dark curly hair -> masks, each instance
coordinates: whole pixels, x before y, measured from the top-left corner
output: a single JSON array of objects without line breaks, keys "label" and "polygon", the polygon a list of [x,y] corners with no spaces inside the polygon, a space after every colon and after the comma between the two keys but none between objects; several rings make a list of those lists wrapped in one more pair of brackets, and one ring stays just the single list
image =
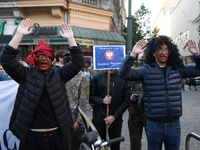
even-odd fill
[{"label": "dark curly hair", "polygon": [[174,43],[173,45],[172,39],[166,36],[158,36],[160,37],[156,37],[152,39],[152,40],[148,42],[147,46],[147,50],[145,52],[145,62],[146,64],[150,64],[151,65],[154,61],[155,63],[155,57],[153,55],[155,51],[159,49],[162,45],[166,44],[169,50],[171,51],[168,58],[167,63],[167,64],[172,66],[174,68],[178,67],[183,66],[183,61],[178,49],[176,45]]}]

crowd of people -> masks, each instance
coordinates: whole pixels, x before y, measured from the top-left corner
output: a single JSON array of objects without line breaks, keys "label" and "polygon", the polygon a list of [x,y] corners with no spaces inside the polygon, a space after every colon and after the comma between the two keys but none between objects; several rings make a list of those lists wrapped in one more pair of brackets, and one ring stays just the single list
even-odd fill
[{"label": "crowd of people", "polygon": [[[141,150],[141,142],[143,129],[145,129],[148,143],[148,150],[161,150],[163,142],[166,150],[179,150],[181,129],[180,122],[180,118],[182,114],[181,92],[183,80],[193,77],[200,76],[200,62],[199,49],[195,41],[189,39],[187,43],[189,51],[193,54],[193,58],[196,65],[192,66],[185,66],[176,45],[172,41],[168,36],[161,36],[154,38],[148,42],[144,40],[138,41],[134,46],[132,52],[125,57],[119,69],[103,70],[94,73],[93,68],[84,66],[84,60],[82,48],[75,40],[70,25],[62,23],[62,31],[60,31],[61,36],[67,39],[69,44],[68,50],[58,50],[54,55],[54,52],[46,41],[41,39],[36,47],[26,59],[26,62],[17,60],[18,49],[19,44],[24,36],[30,34],[32,31],[30,19],[25,19],[20,24],[15,35],[12,39],[2,50],[0,59],[1,63],[0,68],[0,81],[15,80],[19,85],[12,113],[10,118],[9,129],[20,141],[19,150],[79,150],[81,142],[81,136],[86,132],[85,127],[84,120],[80,113],[79,108],[83,110],[87,115],[92,117],[92,121],[102,139],[106,140],[107,131],[110,139],[116,138],[121,136],[123,118],[123,114],[128,108],[129,114],[128,125],[130,137],[130,150]],[[111,150],[120,150],[120,143],[111,144]],[[110,75],[109,85],[107,85],[108,72]],[[133,65],[136,60],[139,65]],[[109,94],[106,87],[109,86]],[[107,112],[109,106],[109,115]]]}]

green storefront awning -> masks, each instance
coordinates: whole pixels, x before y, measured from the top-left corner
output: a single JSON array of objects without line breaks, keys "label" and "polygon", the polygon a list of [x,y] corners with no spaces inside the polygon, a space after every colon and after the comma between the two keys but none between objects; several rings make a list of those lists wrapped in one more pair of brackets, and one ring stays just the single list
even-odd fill
[{"label": "green storefront awning", "polygon": [[80,27],[72,26],[72,29],[74,33],[75,38],[91,39],[96,40],[107,41],[124,42],[124,43],[126,42],[124,38],[121,34],[114,32],[107,31],[103,30],[92,29],[88,28],[84,28]]},{"label": "green storefront awning", "polygon": [[[74,36],[76,39],[80,44],[89,45],[120,45],[125,44],[126,41],[122,35],[116,32],[107,31],[103,30],[99,30],[95,29],[78,27],[76,26],[72,26],[72,31],[73,29]],[[66,44],[68,43],[66,39],[62,38],[61,34],[60,36],[60,31],[62,31],[62,30],[61,26],[53,26],[49,27],[40,27],[39,31],[37,28],[33,27],[33,31],[30,35],[24,36],[20,44],[21,45],[31,45],[38,44],[39,40],[41,39],[45,39],[48,43],[53,44]],[[15,32],[14,31],[13,36],[16,32],[16,29]]]}]

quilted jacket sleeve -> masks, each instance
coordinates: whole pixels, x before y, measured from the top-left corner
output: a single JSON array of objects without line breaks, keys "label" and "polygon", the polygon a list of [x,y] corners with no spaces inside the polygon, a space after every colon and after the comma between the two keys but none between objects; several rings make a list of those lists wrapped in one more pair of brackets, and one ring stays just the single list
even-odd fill
[{"label": "quilted jacket sleeve", "polygon": [[65,64],[65,66],[61,68],[60,69],[60,73],[61,77],[64,81],[65,82],[69,81],[71,79],[77,74],[78,74],[78,73],[84,65],[84,61],[83,52],[80,45],[78,43],[76,48],[76,46],[74,46],[69,48],[71,57],[71,61],[69,63]]},{"label": "quilted jacket sleeve", "polygon": [[132,67],[134,62],[136,59],[136,58],[129,55],[127,55],[124,59],[119,69],[118,75],[121,76],[119,77],[125,80],[132,81],[141,81],[143,77],[144,69],[144,67],[136,68],[130,68]]},{"label": "quilted jacket sleeve", "polygon": [[198,56],[193,56],[193,59],[196,64],[197,65],[188,65],[187,67],[187,65],[180,68],[180,72],[182,73],[182,77],[184,78],[193,77],[200,76],[200,55]]},{"label": "quilted jacket sleeve", "polygon": [[29,68],[27,67],[22,67],[24,66],[20,63],[19,62],[16,57],[20,50],[12,48],[11,46],[7,45],[3,48],[1,56],[1,62],[4,69],[9,76],[17,82],[19,83],[25,78],[26,70],[27,69]]}]

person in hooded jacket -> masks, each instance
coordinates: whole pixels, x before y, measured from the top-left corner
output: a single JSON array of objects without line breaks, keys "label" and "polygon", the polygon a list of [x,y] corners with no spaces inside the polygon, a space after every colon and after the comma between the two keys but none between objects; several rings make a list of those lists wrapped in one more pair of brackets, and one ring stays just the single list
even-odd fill
[{"label": "person in hooded jacket", "polygon": [[[143,91],[144,109],[147,120],[146,128],[146,132],[148,145],[148,150],[162,150],[162,144],[164,143],[166,150],[179,150],[180,144],[180,135],[181,133],[180,118],[182,114],[182,106],[181,89],[182,79],[185,78],[199,76],[200,74],[200,60],[199,49],[195,41],[191,40],[188,40],[187,44],[189,51],[193,54],[193,58],[196,64],[197,65],[191,66],[187,66],[183,65],[183,61],[176,45],[172,41],[169,37],[165,36],[154,37],[148,44],[145,40],[140,40],[133,48],[132,52],[126,56],[121,65],[119,71],[119,75],[122,79],[132,81],[142,81],[143,87]],[[137,68],[131,68],[135,59],[136,61],[136,56],[145,51],[145,62],[146,64],[141,67]]]},{"label": "person in hooded jacket", "polygon": [[28,35],[32,32],[32,28],[29,30],[31,23],[31,19],[25,19],[20,24],[15,35],[9,43],[2,49],[1,62],[5,70],[19,85],[17,94],[12,114],[10,119],[9,128],[12,132],[20,141],[19,150],[68,150],[67,135],[69,131],[72,119],[68,98],[65,86],[65,83],[75,76],[79,72],[82,67],[84,62],[82,49],[75,41],[71,27],[65,23],[62,23],[62,32],[60,31],[61,36],[67,39],[70,47],[69,49],[71,54],[71,62],[60,68],[56,67],[52,67],[52,61],[54,60],[55,54],[46,41],[42,39],[36,47],[26,59],[27,63],[28,62],[34,65],[31,67],[25,67],[17,61],[16,57],[20,50],[17,49],[24,35]]}]

